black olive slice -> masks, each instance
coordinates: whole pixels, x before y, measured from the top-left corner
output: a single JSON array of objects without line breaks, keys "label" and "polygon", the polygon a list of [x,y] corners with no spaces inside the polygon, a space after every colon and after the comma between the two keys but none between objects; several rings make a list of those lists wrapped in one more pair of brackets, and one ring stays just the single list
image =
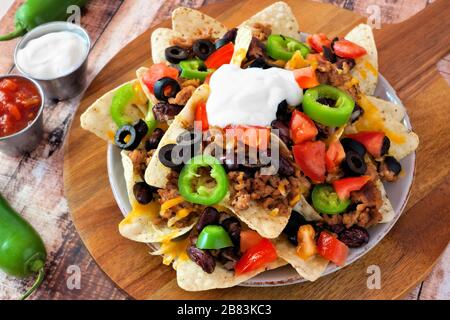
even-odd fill
[{"label": "black olive slice", "polygon": [[135,149],[139,146],[140,142],[140,139],[138,139],[138,135],[135,128],[131,125],[125,125],[118,129],[116,132],[114,140],[116,145],[117,146],[121,149],[130,151]]},{"label": "black olive slice", "polygon": [[211,41],[202,39],[194,42],[193,47],[193,52],[196,56],[202,60],[206,60],[216,49],[215,45],[211,42]]},{"label": "black olive slice", "polygon": [[380,155],[382,156],[388,153],[390,146],[390,139],[386,136],[385,135],[383,141],[382,146],[380,151]]},{"label": "black olive slice", "polygon": [[133,187],[133,193],[138,203],[145,205],[146,204],[150,203],[153,199],[153,193],[157,190],[153,187],[144,182],[137,182]]},{"label": "black olive slice", "polygon": [[394,157],[390,156],[386,156],[384,159],[384,161],[388,169],[396,175],[398,175],[401,171],[402,168],[400,163]]},{"label": "black olive slice", "polygon": [[165,49],[165,54],[166,60],[170,62],[171,63],[177,64],[181,61],[188,59],[190,54],[189,50],[186,49],[178,46],[172,46]]},{"label": "black olive slice", "polygon": [[350,176],[359,176],[364,175],[367,169],[367,166],[365,162],[363,157],[360,156],[357,152],[353,151],[348,151],[342,164],[342,167],[345,173]]},{"label": "black olive slice", "polygon": [[154,84],[154,89],[155,97],[159,100],[161,100],[167,102],[169,98],[175,97],[177,93],[181,90],[180,86],[176,80],[169,77],[164,77],[160,79]]},{"label": "black olive slice", "polygon": [[168,144],[160,148],[158,155],[159,161],[165,166],[174,170],[179,171],[181,170],[184,164],[182,162],[182,155],[175,155],[173,151],[173,149],[178,145],[174,144]]},{"label": "black olive slice", "polygon": [[344,138],[340,141],[345,151],[345,152],[352,151],[356,152],[357,153],[363,158],[366,152],[364,145],[357,141],[349,138]]}]

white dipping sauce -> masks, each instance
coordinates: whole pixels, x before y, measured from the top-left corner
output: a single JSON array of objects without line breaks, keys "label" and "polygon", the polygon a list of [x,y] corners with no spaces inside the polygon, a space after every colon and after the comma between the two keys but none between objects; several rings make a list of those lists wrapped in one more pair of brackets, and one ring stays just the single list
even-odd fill
[{"label": "white dipping sauce", "polygon": [[55,79],[68,74],[82,64],[88,52],[87,42],[79,35],[73,32],[64,31],[47,34],[35,39],[29,41],[24,48],[20,49],[17,54],[17,62],[21,69],[31,77],[44,80],[49,79]]},{"label": "white dipping sauce", "polygon": [[271,68],[267,69],[255,68],[242,69],[234,65],[224,65],[214,72],[210,80],[211,91],[206,106],[208,119],[208,123],[213,126],[224,127],[228,125],[236,125],[269,126],[274,119],[276,119],[276,114],[279,103],[286,100],[289,105],[299,105],[302,101],[303,93],[295,80],[293,72],[279,68]]}]

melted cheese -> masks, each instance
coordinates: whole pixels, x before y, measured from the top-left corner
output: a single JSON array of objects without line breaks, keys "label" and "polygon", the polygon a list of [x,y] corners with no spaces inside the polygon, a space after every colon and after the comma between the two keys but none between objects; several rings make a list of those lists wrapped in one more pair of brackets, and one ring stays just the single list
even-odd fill
[{"label": "melted cheese", "polygon": [[185,261],[189,258],[186,252],[189,242],[189,239],[184,239],[180,241],[166,240],[162,241],[160,249],[152,253],[155,255],[163,255],[163,264],[168,265],[177,260]]},{"label": "melted cheese", "polygon": [[285,69],[290,70],[298,69],[310,66],[312,64],[311,63],[303,58],[300,51],[296,51],[293,55],[291,59],[286,63],[285,68]]},{"label": "melted cheese", "polygon": [[177,222],[187,217],[193,210],[191,209],[184,208],[179,210],[178,210],[175,216],[169,219],[167,224],[170,228],[172,226]]},{"label": "melted cheese", "polygon": [[135,218],[146,216],[150,218],[154,218],[157,217],[160,211],[160,206],[158,202],[154,201],[146,205],[143,205],[136,202],[132,204],[132,209],[125,219],[120,223],[123,224],[129,224],[133,222]]},{"label": "melted cheese", "polygon": [[301,198],[300,194],[297,195],[291,200],[289,204],[293,207],[294,206],[299,202]]},{"label": "melted cheese", "polygon": [[378,76],[378,71],[370,62],[366,60],[364,64],[365,68],[370,72],[376,77]]},{"label": "melted cheese", "polygon": [[161,212],[163,213],[170,208],[175,206],[185,201],[183,197],[180,196],[169,200],[168,200],[161,205]]},{"label": "melted cheese", "polygon": [[406,140],[404,136],[393,131],[388,128],[386,128],[384,119],[383,119],[379,110],[363,95],[362,95],[358,103],[364,111],[363,115],[361,117],[355,124],[355,126],[358,132],[365,131],[381,131],[385,133],[392,142],[399,144],[405,143]]}]

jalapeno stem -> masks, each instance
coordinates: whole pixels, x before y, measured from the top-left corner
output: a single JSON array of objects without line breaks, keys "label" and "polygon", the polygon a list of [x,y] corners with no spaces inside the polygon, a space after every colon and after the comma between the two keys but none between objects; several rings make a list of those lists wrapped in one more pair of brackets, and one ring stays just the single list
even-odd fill
[{"label": "jalapeno stem", "polygon": [[20,300],[24,300],[26,299],[38,289],[42,283],[45,277],[45,274],[44,267],[40,268],[42,269],[39,269],[37,277],[34,283],[31,288],[28,289],[20,298]]}]

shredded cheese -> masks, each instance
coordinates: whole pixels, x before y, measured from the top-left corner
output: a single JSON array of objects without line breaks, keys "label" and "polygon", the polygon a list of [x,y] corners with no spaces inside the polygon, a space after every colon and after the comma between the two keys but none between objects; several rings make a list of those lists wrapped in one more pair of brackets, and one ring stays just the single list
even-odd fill
[{"label": "shredded cheese", "polygon": [[163,213],[170,208],[175,206],[185,201],[183,197],[180,196],[169,200],[168,200],[161,205],[161,213]]},{"label": "shredded cheese", "polygon": [[169,219],[167,224],[170,228],[171,227],[177,222],[188,216],[192,211],[191,209],[184,208],[179,210],[178,210],[175,216]]},{"label": "shredded cheese", "polygon": [[286,63],[285,69],[289,70],[293,70],[310,66],[311,64],[310,62],[304,59],[300,51],[296,51],[293,55],[291,59]]},{"label": "shredded cheese", "polygon": [[135,219],[139,217],[146,216],[152,218],[157,217],[160,211],[160,206],[158,202],[154,201],[146,205],[143,205],[136,202],[132,204],[132,209],[124,220],[120,223],[124,225],[132,223]]}]

